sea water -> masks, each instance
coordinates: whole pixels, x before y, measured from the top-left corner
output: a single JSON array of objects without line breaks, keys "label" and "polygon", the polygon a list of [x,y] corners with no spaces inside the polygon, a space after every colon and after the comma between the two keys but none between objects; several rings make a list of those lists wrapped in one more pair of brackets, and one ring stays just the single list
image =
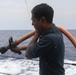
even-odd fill
[{"label": "sea water", "polygon": [[[24,52],[23,50],[21,55],[17,54],[14,53],[9,50],[4,54],[0,54],[0,75],[39,75],[39,60],[38,58],[30,60],[28,60],[25,56],[25,50]],[[64,65],[65,71],[65,75],[76,75],[76,50],[72,43],[71,43],[65,35],[63,35],[64,39],[65,47],[65,58],[64,62],[65,61]],[[5,46],[6,46],[10,43],[8,41],[10,37],[14,37],[13,38],[14,41],[24,35],[31,31],[32,30],[1,30],[0,33],[0,47]],[[23,46],[21,45],[25,46],[23,45],[28,45],[28,44],[30,41],[32,37],[26,40],[20,44],[18,45],[21,46],[19,45]],[[69,30],[69,31],[76,39],[76,30]]]}]

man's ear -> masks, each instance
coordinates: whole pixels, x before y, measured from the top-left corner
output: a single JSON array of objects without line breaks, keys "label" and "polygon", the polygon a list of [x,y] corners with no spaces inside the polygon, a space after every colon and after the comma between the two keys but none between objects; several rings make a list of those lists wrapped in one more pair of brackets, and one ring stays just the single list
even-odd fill
[{"label": "man's ear", "polygon": [[45,17],[41,17],[41,21],[44,22],[46,21]]}]

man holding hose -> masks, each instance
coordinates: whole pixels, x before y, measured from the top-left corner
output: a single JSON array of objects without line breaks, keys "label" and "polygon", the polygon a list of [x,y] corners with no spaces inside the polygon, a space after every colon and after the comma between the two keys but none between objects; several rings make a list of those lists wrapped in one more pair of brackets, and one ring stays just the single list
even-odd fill
[{"label": "man holding hose", "polygon": [[44,3],[40,4],[34,7],[31,12],[32,14],[32,25],[33,25],[35,29],[35,33],[31,41],[28,46],[22,47],[17,47],[10,50],[14,52],[24,50],[22,49],[26,50],[26,52],[25,56],[29,59],[35,58],[39,57],[39,65],[40,71],[39,75],[65,75],[64,64],[64,55],[65,49],[63,39],[62,33],[59,30],[55,25],[54,23],[53,25],[53,19],[54,11],[52,7]]}]

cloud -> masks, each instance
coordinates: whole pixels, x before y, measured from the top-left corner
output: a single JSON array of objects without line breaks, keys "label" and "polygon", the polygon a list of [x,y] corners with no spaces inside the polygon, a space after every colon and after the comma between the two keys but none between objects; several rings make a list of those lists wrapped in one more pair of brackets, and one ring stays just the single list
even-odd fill
[{"label": "cloud", "polygon": [[[4,29],[3,30],[8,30],[9,29],[10,30],[10,29],[15,29],[16,30],[16,29],[19,29],[20,30],[20,29],[25,29],[28,28],[29,29],[29,27],[31,28],[31,25],[27,25],[31,23],[28,23],[30,21],[29,16],[27,11],[27,8],[26,8],[25,1],[24,0],[0,0],[0,30]],[[28,26],[30,26],[28,27]],[[27,26],[27,27],[26,26]]]},{"label": "cloud", "polygon": [[[0,25],[0,29],[4,28],[5,26],[5,29],[18,29],[22,28],[20,29],[26,29],[24,28],[28,29],[32,29],[31,22],[31,13],[30,13],[32,8],[38,4],[42,3],[46,3],[53,7],[54,11],[55,11],[54,20],[55,23],[61,25],[66,28],[68,29],[69,28],[76,28],[76,24],[75,26],[76,22],[75,23],[76,15],[76,0],[62,0],[64,1],[60,0],[26,0],[27,3],[25,3],[25,0],[0,0],[0,22],[1,20]],[[65,26],[68,25],[70,26]],[[17,25],[17,28],[16,27]]]},{"label": "cloud", "polygon": [[[24,14],[28,14],[27,9],[26,11],[25,3],[22,2],[24,1],[21,2],[17,2],[18,0],[14,1],[16,0],[12,1],[14,0],[6,0],[8,1],[4,1],[0,2],[0,12],[1,10],[0,14],[2,14],[0,16],[4,17],[2,16],[6,17],[5,16],[15,17],[13,16],[18,17],[18,16],[21,17],[26,17],[24,16],[28,17],[29,16]],[[20,1],[22,0],[20,0],[19,0]]]}]

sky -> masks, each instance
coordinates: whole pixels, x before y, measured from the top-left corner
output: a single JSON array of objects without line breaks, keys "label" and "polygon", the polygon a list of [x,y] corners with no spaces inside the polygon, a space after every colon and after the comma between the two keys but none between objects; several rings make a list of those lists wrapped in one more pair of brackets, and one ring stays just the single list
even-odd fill
[{"label": "sky", "polygon": [[42,3],[46,3],[51,6],[52,6],[52,7],[54,10],[54,18],[53,23],[55,23],[57,25],[61,26],[66,29],[76,29],[76,0],[0,0],[0,30],[29,30],[33,29],[32,30],[34,29],[31,23],[32,23],[31,18],[31,12],[32,8],[38,4]]}]

